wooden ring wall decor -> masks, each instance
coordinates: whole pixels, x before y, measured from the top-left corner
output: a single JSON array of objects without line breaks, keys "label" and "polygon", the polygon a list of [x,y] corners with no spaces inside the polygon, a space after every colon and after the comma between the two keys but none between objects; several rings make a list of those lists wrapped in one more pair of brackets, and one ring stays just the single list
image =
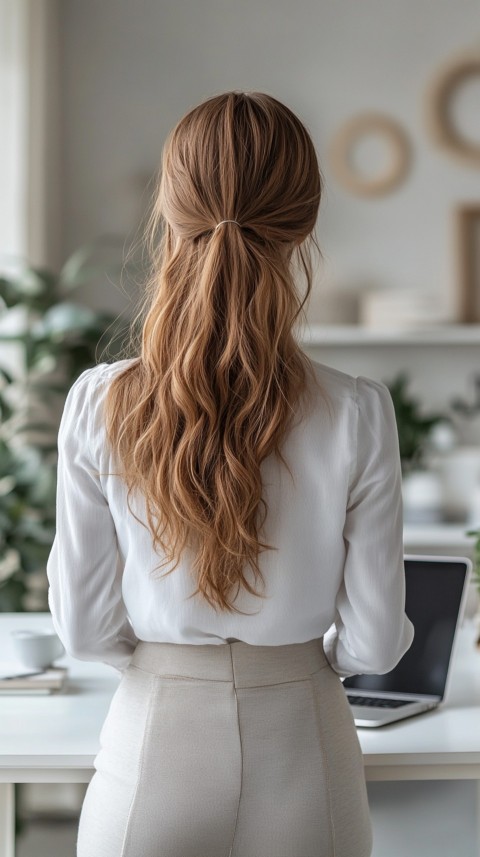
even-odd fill
[{"label": "wooden ring wall decor", "polygon": [[465,138],[454,125],[451,110],[451,104],[456,92],[461,85],[473,77],[480,77],[480,50],[472,53],[463,54],[451,61],[441,69],[428,92],[427,113],[427,124],[431,136],[438,145],[454,157],[471,166],[480,167],[480,141],[476,143]]},{"label": "wooden ring wall decor", "polygon": [[[342,126],[333,139],[330,148],[330,156],[332,168],[336,176],[343,186],[355,194],[362,196],[375,196],[385,194],[401,182],[408,170],[410,159],[410,146],[406,134],[398,123],[383,114],[367,113],[352,118]],[[383,136],[389,145],[392,157],[390,165],[379,175],[372,179],[364,178],[353,170],[349,157],[352,149],[362,135],[374,133]]]}]

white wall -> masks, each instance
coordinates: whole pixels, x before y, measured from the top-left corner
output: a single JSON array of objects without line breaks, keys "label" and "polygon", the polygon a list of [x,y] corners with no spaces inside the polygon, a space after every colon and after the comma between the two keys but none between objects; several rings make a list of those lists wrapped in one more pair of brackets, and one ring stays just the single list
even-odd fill
[{"label": "white wall", "polygon": [[[257,0],[230,2],[223,0],[164,0],[65,0],[63,5],[64,253],[73,250],[79,243],[106,231],[132,235],[145,204],[144,183],[159,163],[162,144],[172,125],[192,106],[211,95],[228,89],[263,90],[286,102],[307,123],[316,144],[327,185],[317,232],[326,257],[322,283],[344,288],[375,285],[432,291],[449,307],[455,287],[449,216],[455,200],[480,200],[480,171],[460,165],[432,147],[424,127],[422,103],[428,86],[440,63],[479,38],[480,18],[477,0]],[[347,117],[367,109],[383,111],[403,123],[413,145],[413,165],[406,182],[386,197],[365,200],[345,192],[332,175],[326,151],[332,136]],[[122,304],[122,297],[113,291],[107,296],[91,296],[92,302]],[[480,85],[462,98],[467,108],[480,98]],[[314,299],[311,310],[320,321],[321,304]]]},{"label": "white wall", "polygon": [[0,136],[0,186],[2,190],[2,201],[0,205],[0,252],[3,265],[7,257],[11,265],[12,258],[25,254],[27,243],[27,226],[25,214],[25,201],[27,196],[26,179],[24,166],[27,160],[27,108],[28,104],[26,63],[27,41],[25,32],[26,14],[25,5],[8,0],[0,0],[0,54],[1,58],[0,81],[0,103],[2,132]]},{"label": "white wall", "polygon": [[59,75],[58,13],[60,0],[0,0],[0,112],[2,132],[0,139],[0,256],[6,270],[18,269],[21,259],[38,266],[57,268],[62,262],[63,250],[61,239],[59,147]]},{"label": "white wall", "polygon": [[[146,183],[159,164],[162,145],[169,130],[186,111],[210,95],[231,89],[266,91],[288,104],[308,124],[327,183],[317,229],[325,260],[309,307],[310,321],[322,321],[327,287],[337,291],[372,286],[414,288],[435,294],[440,304],[452,309],[456,287],[451,222],[452,206],[459,200],[480,200],[480,171],[463,166],[433,147],[424,128],[423,100],[438,66],[480,38],[480,14],[477,0],[244,0],[235,3],[224,0],[101,0],[64,0],[62,8],[63,173],[64,257],[81,243],[108,231],[133,239],[147,202]],[[412,169],[404,184],[386,197],[365,199],[349,195],[334,178],[326,152],[333,134],[350,115],[367,110],[383,111],[404,124],[413,148]],[[427,407],[444,407],[453,394],[473,395],[473,376],[479,366],[477,347],[450,346],[442,348],[317,348],[314,356],[343,370],[388,381],[401,368],[409,369],[413,391]],[[129,313],[129,302],[118,286],[106,282],[102,288],[84,289],[83,298],[91,304]],[[480,95],[480,83],[459,96],[463,126],[475,131],[472,104]]]}]

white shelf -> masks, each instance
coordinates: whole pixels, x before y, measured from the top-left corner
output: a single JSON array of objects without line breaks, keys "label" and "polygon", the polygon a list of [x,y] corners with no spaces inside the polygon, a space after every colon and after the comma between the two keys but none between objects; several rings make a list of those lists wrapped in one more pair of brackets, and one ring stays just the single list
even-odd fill
[{"label": "white shelf", "polygon": [[398,345],[403,346],[420,345],[480,345],[480,324],[446,324],[427,327],[378,329],[368,328],[353,324],[349,325],[319,325],[313,324],[306,328],[300,340],[302,345],[311,347],[320,346]]},{"label": "white shelf", "polygon": [[449,547],[462,547],[466,549],[472,549],[475,542],[475,537],[465,535],[466,531],[473,528],[466,524],[439,523],[427,525],[404,524],[404,542],[409,546],[416,547],[428,546]]}]

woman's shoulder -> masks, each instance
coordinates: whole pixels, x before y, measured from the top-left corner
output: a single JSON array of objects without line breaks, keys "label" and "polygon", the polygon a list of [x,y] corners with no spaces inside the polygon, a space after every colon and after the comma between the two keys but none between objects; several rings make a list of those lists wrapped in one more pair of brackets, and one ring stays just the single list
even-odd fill
[{"label": "woman's shoulder", "polygon": [[95,392],[95,390],[101,388],[103,384],[125,369],[129,366],[138,361],[138,358],[128,358],[109,363],[104,362],[95,365],[84,370],[78,377],[72,385],[71,390],[75,390],[77,394],[86,396]]},{"label": "woman's shoulder", "polygon": [[317,379],[322,386],[327,389],[331,395],[342,398],[348,397],[357,402],[359,398],[383,399],[390,398],[390,392],[385,383],[364,375],[355,376],[318,361],[310,360]]},{"label": "woman's shoulder", "polygon": [[111,379],[139,358],[129,358],[110,363],[100,363],[86,369],[81,373],[70,387],[65,401],[63,413],[63,421],[87,419],[96,422],[99,416],[104,395]]},{"label": "woman's shoulder", "polygon": [[339,370],[331,366],[310,358],[311,363],[317,380],[326,385],[333,390],[354,393],[355,389],[355,377],[345,372]]},{"label": "woman's shoulder", "polygon": [[79,375],[69,389],[64,405],[59,428],[59,440],[62,444],[65,438],[77,437],[79,443],[85,443],[96,457],[101,457],[103,453],[104,429],[103,410],[104,400],[109,381],[116,375],[133,363],[138,358],[129,358],[110,363],[100,363],[86,369]]}]

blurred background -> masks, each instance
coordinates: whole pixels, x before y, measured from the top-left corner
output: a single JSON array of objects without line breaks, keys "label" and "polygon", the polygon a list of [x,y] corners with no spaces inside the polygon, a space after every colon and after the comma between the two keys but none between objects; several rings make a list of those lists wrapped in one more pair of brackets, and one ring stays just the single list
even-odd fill
[{"label": "blurred background", "polygon": [[[480,17],[477,0],[295,0],[200,0],[0,0],[0,415],[0,611],[47,610],[45,565],[55,528],[56,431],[66,392],[81,371],[94,363],[118,358],[142,288],[141,233],[163,144],[172,126],[191,108],[209,96],[228,90],[264,91],[286,103],[303,120],[315,142],[325,185],[316,232],[324,259],[318,261],[313,292],[299,337],[310,356],[353,375],[367,375],[389,385],[396,411],[404,480],[405,552],[476,556],[479,547],[480,507]],[[83,787],[25,786],[20,796],[26,821],[19,842],[19,857],[51,848],[55,819],[67,819],[58,853],[73,853],[72,838]],[[460,817],[472,794],[448,793],[451,783],[435,783]],[[380,831],[380,784],[369,783],[369,793]],[[472,580],[466,614],[478,612],[478,583]],[[403,799],[399,782],[395,802]]]}]

